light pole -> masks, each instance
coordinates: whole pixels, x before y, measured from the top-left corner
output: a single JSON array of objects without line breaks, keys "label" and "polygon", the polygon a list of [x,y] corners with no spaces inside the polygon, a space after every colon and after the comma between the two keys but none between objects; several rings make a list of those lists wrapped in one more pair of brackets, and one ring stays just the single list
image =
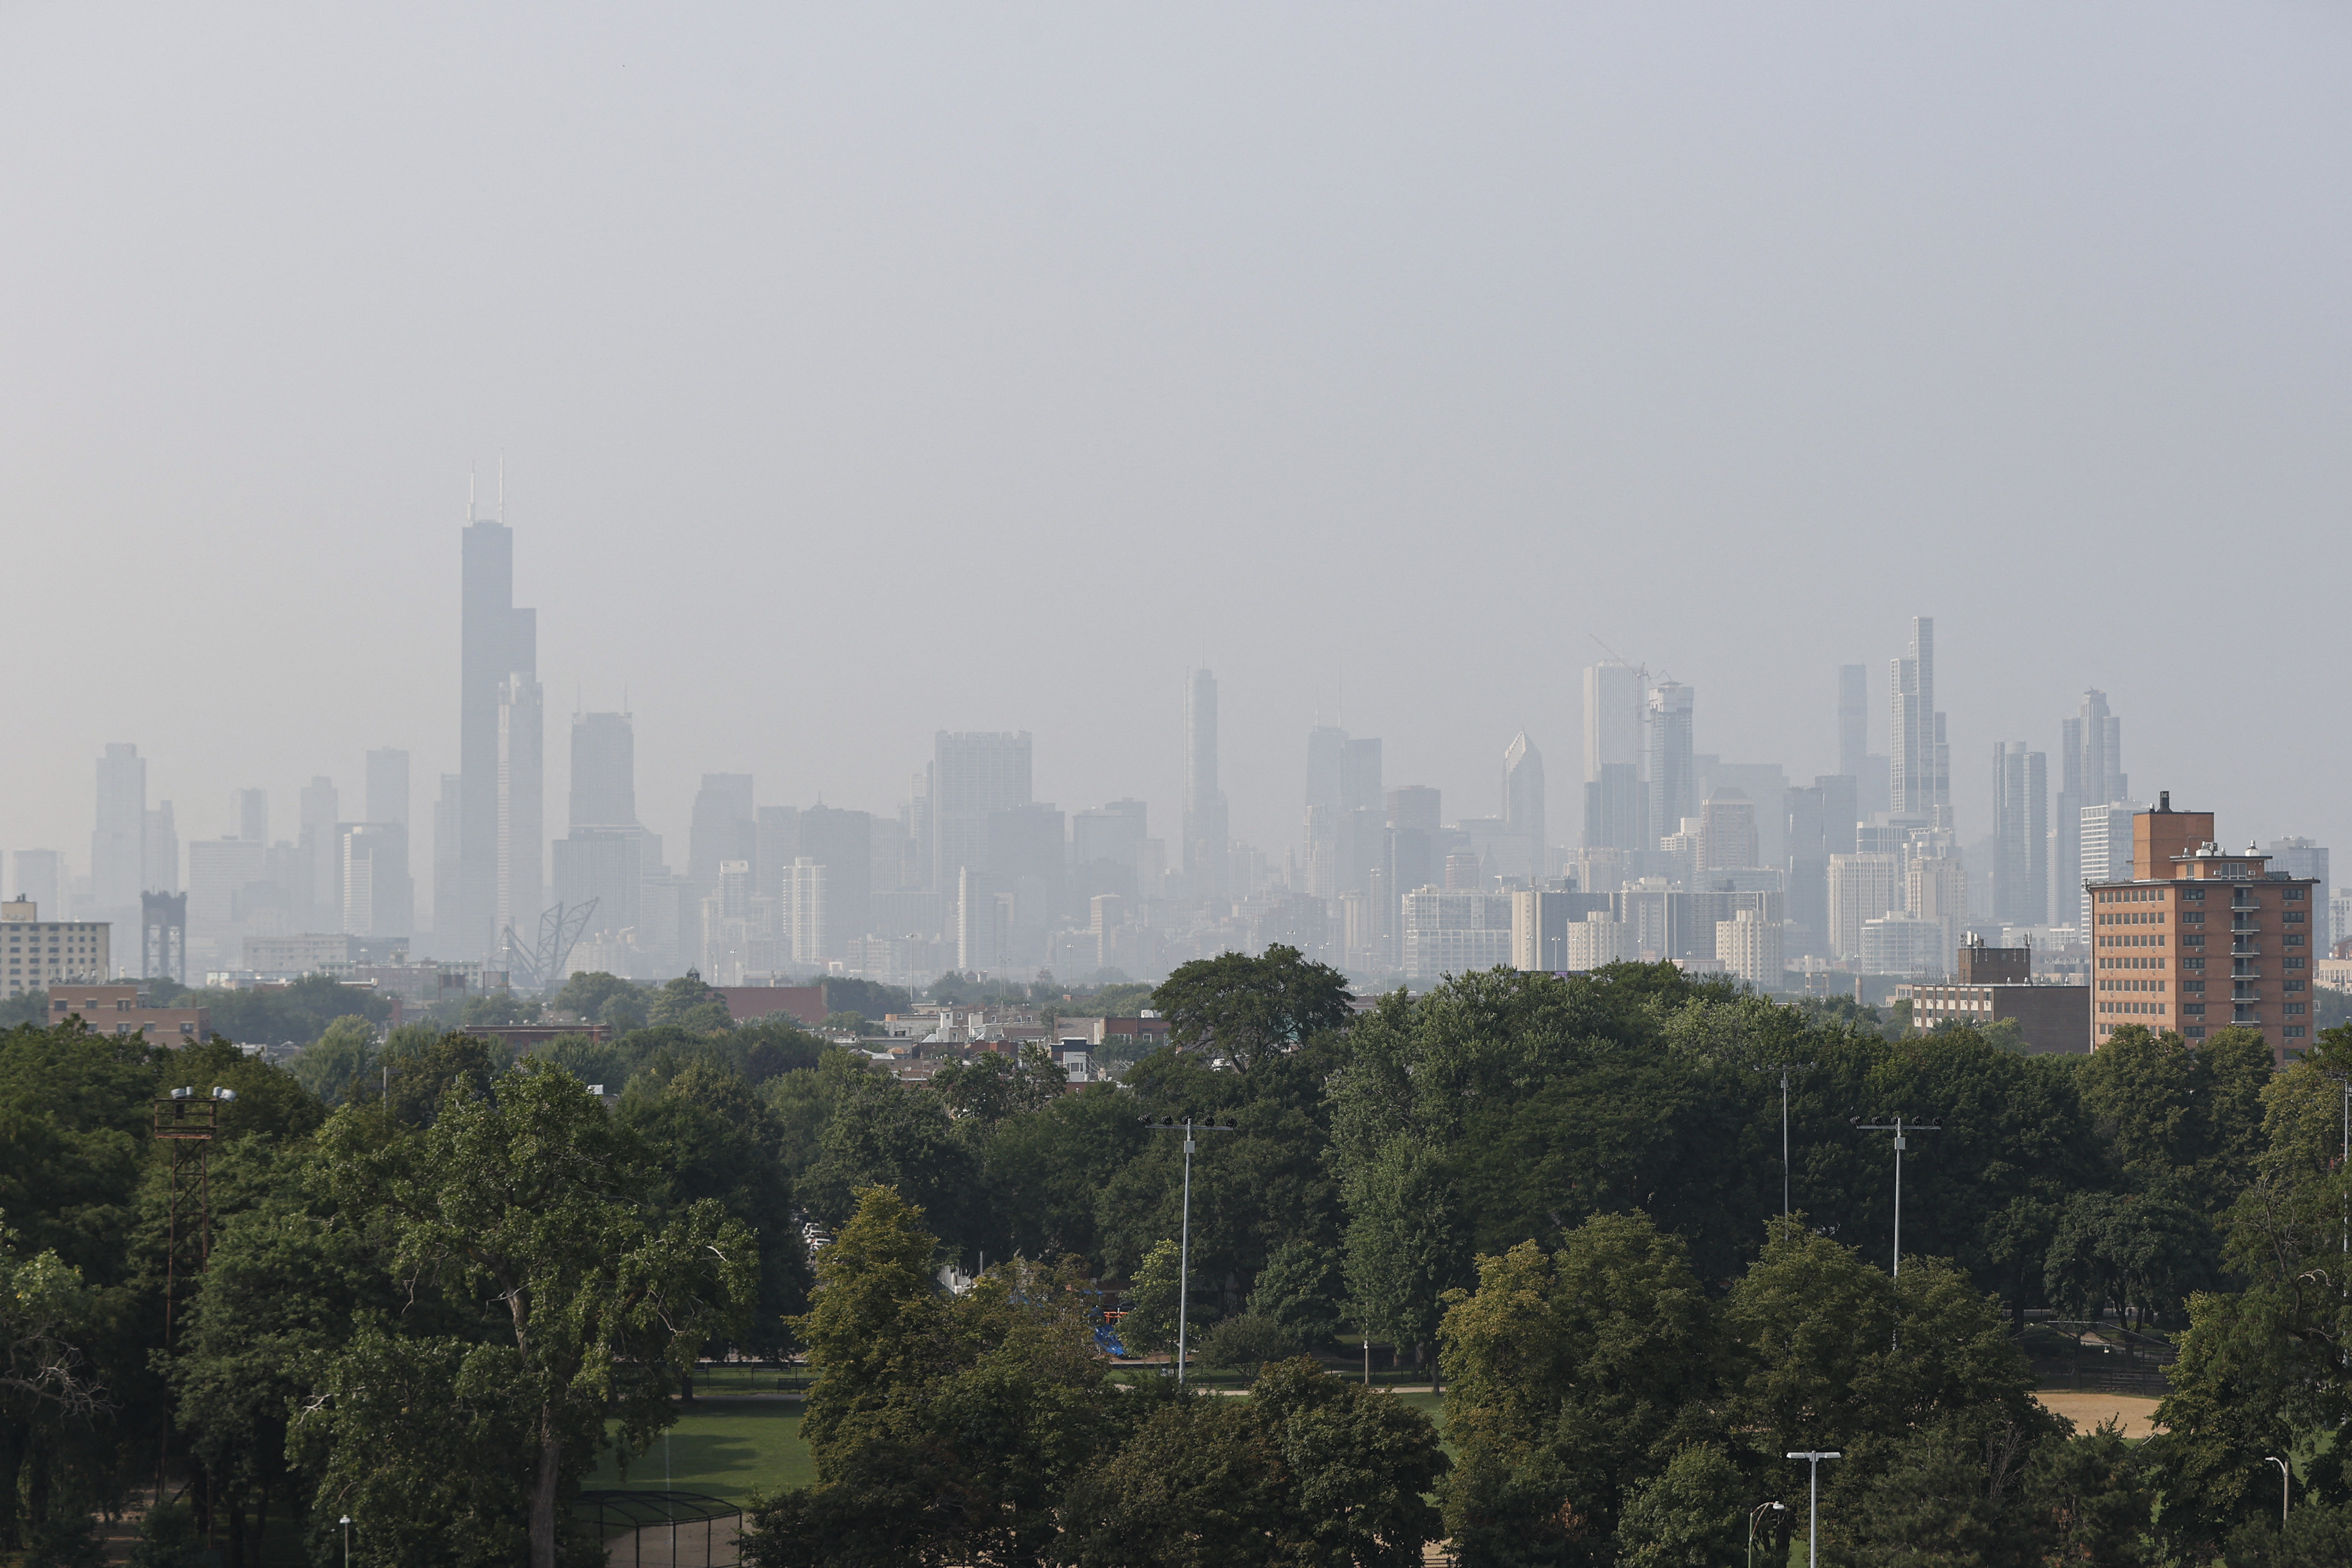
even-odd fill
[{"label": "light pole", "polygon": [[1777,1068],[1767,1066],[1756,1070],[1779,1072],[1780,1081],[1783,1164],[1783,1219],[1787,1218],[1791,1211],[1790,1190],[1790,1103],[1792,1073],[1811,1069],[1816,1064],[1810,1062],[1781,1063]]},{"label": "light pole", "polygon": [[1808,1568],[1816,1568],[1818,1540],[1818,1466],[1821,1461],[1843,1458],[1841,1451],[1796,1451],[1786,1454],[1787,1458],[1806,1460],[1810,1462]]},{"label": "light pole", "polygon": [[350,1531],[352,1521],[349,1514],[341,1517],[340,1523],[343,1535],[343,1557],[344,1568],[349,1568],[350,1557]]},{"label": "light pole", "polygon": [[1173,1116],[1163,1116],[1156,1122],[1148,1117],[1143,1120],[1153,1131],[1182,1131],[1184,1134],[1183,1151],[1184,1158],[1182,1212],[1180,1233],[1180,1296],[1179,1337],[1176,1360],[1176,1376],[1180,1388],[1184,1384],[1186,1365],[1189,1294],[1189,1208],[1191,1164],[1195,1149],[1195,1132],[1235,1132],[1239,1130],[1230,1117],[1222,1126],[1213,1117],[1197,1124],[1188,1114],[1180,1124]]},{"label": "light pole", "polygon": [[1894,1250],[1893,1277],[1899,1279],[1901,1249],[1900,1241],[1902,1157],[1907,1146],[1907,1133],[1940,1131],[1940,1124],[1905,1118],[1899,1114],[1890,1123],[1864,1124],[1859,1117],[1851,1119],[1853,1125],[1860,1131],[1890,1131],[1894,1133],[1895,1162]]},{"label": "light pole", "polygon": [[1749,1511],[1747,1550],[1747,1561],[1749,1568],[1753,1568],[1753,1552],[1758,1523],[1762,1515],[1769,1511],[1785,1511],[1785,1505],[1777,1500],[1759,1505]]},{"label": "light pole", "polygon": [[2289,1501],[2289,1493],[2288,1490],[2290,1472],[2289,1465],[2285,1459],[2275,1456],[2265,1456],[2266,1461],[2279,1466],[2282,1476],[2282,1531],[2286,1527]]}]

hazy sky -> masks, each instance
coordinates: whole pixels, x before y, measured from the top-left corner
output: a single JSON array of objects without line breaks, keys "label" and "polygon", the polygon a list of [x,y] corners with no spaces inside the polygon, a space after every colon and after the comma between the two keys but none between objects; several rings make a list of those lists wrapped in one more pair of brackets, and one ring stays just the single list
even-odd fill
[{"label": "hazy sky", "polygon": [[0,575],[16,676],[1,697],[0,847],[62,846],[86,872],[95,757],[108,740],[139,743],[185,838],[225,831],[232,787],[267,784],[282,837],[310,774],[333,775],[355,816],[366,747],[410,747],[420,814],[457,753],[458,540],[469,465],[506,466],[520,602],[538,607],[550,725],[550,832],[563,830],[565,713],[632,702],[643,817],[680,846],[699,772],[751,770],[762,801],[893,809],[940,727],[1034,730],[1037,794],[1073,810],[1135,792],[1175,838],[1184,669],[1217,670],[1234,832],[1277,852],[1297,835],[1306,727],[1319,716],[1386,738],[1389,781],[1439,784],[1448,817],[1494,811],[1502,747],[1524,726],[1548,759],[1556,839],[1578,819],[1579,683],[1598,638],[1697,687],[1698,748],[1809,775],[1834,766],[1834,665],[1867,661],[1882,750],[1885,670],[1915,612],[1936,615],[1963,832],[1986,831],[1994,741],[2050,748],[2085,685],[2110,692],[2136,789],[2218,810],[2230,841],[2301,831],[2352,848],[2352,750],[2337,696],[2352,313],[2352,14],[2334,5],[1741,5],[0,7]]}]

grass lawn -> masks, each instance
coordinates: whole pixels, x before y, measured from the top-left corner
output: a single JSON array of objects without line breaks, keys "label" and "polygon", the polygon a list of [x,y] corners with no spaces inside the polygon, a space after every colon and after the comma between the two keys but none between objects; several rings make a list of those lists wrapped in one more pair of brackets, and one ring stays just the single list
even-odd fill
[{"label": "grass lawn", "polygon": [[[809,1485],[814,1478],[810,1454],[801,1436],[802,1406],[775,1399],[697,1400],[668,1431],[669,1490],[700,1492],[744,1504],[755,1494]],[[585,1486],[592,1489],[664,1490],[664,1440],[656,1438],[651,1448],[633,1461],[624,1480],[609,1450]]]}]

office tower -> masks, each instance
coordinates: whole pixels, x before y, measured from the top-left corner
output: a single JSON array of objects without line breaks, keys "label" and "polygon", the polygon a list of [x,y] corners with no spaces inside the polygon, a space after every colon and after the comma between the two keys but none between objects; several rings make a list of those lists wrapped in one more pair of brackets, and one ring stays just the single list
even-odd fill
[{"label": "office tower", "polygon": [[625,712],[575,713],[572,725],[568,826],[619,827],[637,825],[634,784],[634,743],[633,716]]},{"label": "office tower", "polygon": [[2021,742],[1997,743],[1994,755],[1993,849],[1991,904],[1993,918],[2003,925],[2031,926],[2047,924],[2049,883],[2046,758]]},{"label": "office tower", "polygon": [[1600,779],[1603,767],[1615,764],[1640,766],[1643,757],[1643,738],[1646,696],[1646,672],[1622,661],[1613,660],[1586,667],[1583,673],[1583,779],[1588,783]]},{"label": "office tower", "polygon": [[[372,936],[406,937],[414,933],[415,898],[410,853],[410,754],[405,748],[371,748],[365,756],[364,810],[367,823],[398,829],[397,836],[375,835],[365,846],[372,885],[369,919]],[[346,913],[353,906],[348,887],[343,899]],[[352,860],[347,852],[343,861],[347,869]]]},{"label": "office tower", "polygon": [[1148,832],[1146,803],[1130,798],[1073,814],[1070,820],[1072,895],[1074,904],[1107,894],[1132,900],[1139,889],[1137,853]]},{"label": "office tower", "polygon": [[1743,791],[1727,788],[1712,794],[1701,808],[1697,864],[1703,880],[1706,872],[1722,869],[1757,867],[1763,864],[1754,804]]},{"label": "office tower", "polygon": [[[798,813],[795,863],[806,862],[824,873],[824,915],[814,943],[815,958],[801,961],[816,962],[847,956],[851,942],[871,932],[871,897],[874,882],[874,820],[870,812],[826,807],[821,803]],[[1055,873],[1060,874],[1060,831],[1058,821],[1055,829]],[[787,887],[782,891],[789,909],[793,895]]]},{"label": "office tower", "polygon": [[342,934],[368,938],[398,938],[409,936],[415,900],[409,883],[406,828],[398,822],[344,823],[339,838],[341,903],[338,928]]},{"label": "office tower", "polygon": [[1909,654],[1894,662],[1892,728],[1894,747],[1890,781],[1893,813],[1919,818],[1930,828],[1950,827],[1949,765],[1944,715],[1935,709],[1934,629],[1932,617],[1915,617]]},{"label": "office tower", "polygon": [[1219,786],[1217,686],[1212,671],[1192,671],[1187,685],[1184,717],[1185,769],[1183,864],[1192,899],[1213,902],[1224,899],[1230,894],[1229,831],[1226,800]]},{"label": "office tower", "polygon": [[1912,919],[1937,923],[1939,946],[1935,963],[1914,967],[1927,973],[1949,973],[1966,929],[1968,901],[1966,871],[1958,858],[1923,856],[1911,860],[1906,870],[1907,907]]},{"label": "office tower", "polygon": [[[2286,1066],[2286,1051],[2309,1049],[2313,1037],[2312,992],[2320,912],[2316,880],[2269,869],[2270,857],[2252,851],[2232,854],[2218,848],[2212,813],[2173,811],[2166,791],[2154,810],[2134,812],[2129,822],[2129,862],[2090,882],[2094,1051],[2118,1028],[2137,1024],[2196,1040],[2224,1026],[2260,1031],[2277,1068]],[[2119,863],[2119,834],[2105,831],[2103,847]]]},{"label": "office tower", "polygon": [[1401,962],[1406,979],[1415,983],[1433,983],[1445,977],[1508,966],[1511,960],[1513,907],[1511,894],[1500,893],[1423,890],[1404,893],[1401,900]]},{"label": "office tower", "polygon": [[1545,785],[1542,758],[1522,730],[1507,747],[1504,757],[1503,814],[1507,832],[1528,842],[1528,862],[1538,878],[1549,873],[1551,868],[1545,813]]},{"label": "office tower", "polygon": [[2092,935],[2094,902],[2084,884],[2124,880],[2129,873],[2134,817],[2145,809],[2137,803],[2126,800],[2083,807],[2078,813],[2079,878],[2067,892],[2077,900],[2078,930],[2087,943]]},{"label": "office tower", "polygon": [[1898,901],[1898,856],[1882,852],[1831,855],[1828,875],[1828,935],[1833,956],[1843,958],[1858,957],[1862,951],[1863,923],[1884,916],[1895,908]]},{"label": "office tower", "polygon": [[1655,848],[1654,841],[1649,831],[1649,800],[1637,763],[1621,762],[1602,764],[1599,778],[1586,782],[1583,840],[1587,848],[1631,852]]},{"label": "office tower", "polygon": [[232,836],[249,841],[266,843],[268,839],[268,792],[261,789],[242,789],[233,792],[231,816],[234,826]]},{"label": "office tower", "polygon": [[464,789],[462,774],[441,774],[434,811],[433,883],[434,943],[438,957],[461,960],[476,956],[478,950],[458,942],[464,924],[463,843],[460,819]]},{"label": "office tower", "polygon": [[[452,926],[445,929],[436,912],[436,939],[445,957],[473,959],[488,956],[503,927],[499,916],[513,890],[513,879],[501,871],[510,861],[501,855],[502,795],[501,753],[522,738],[509,733],[517,678],[536,689],[536,613],[513,605],[513,538],[500,518],[478,518],[469,492],[467,526],[462,531],[460,790],[457,813],[458,884]],[[522,899],[534,929],[524,940],[534,940],[540,890],[533,885]],[[539,743],[533,739],[528,747],[535,756]]]},{"label": "office tower", "polygon": [[[1788,846],[1786,893],[1786,912],[1791,928],[1783,939],[1797,951],[1828,957],[1827,872],[1831,843],[1827,822],[1830,812],[1828,792],[1819,778],[1811,787],[1788,789],[1784,795],[1785,834]],[[1834,852],[1850,852],[1850,830],[1848,844]]]},{"label": "office tower", "polygon": [[968,864],[957,870],[954,933],[958,968],[969,972],[1002,967],[1010,937],[1012,898],[999,891],[994,881],[985,871]]},{"label": "office tower", "polygon": [[753,832],[754,852],[751,857],[754,865],[756,891],[763,896],[782,897],[784,870],[801,854],[801,810],[790,806],[761,806],[755,809]]},{"label": "office tower", "polygon": [[1692,687],[1670,680],[1658,683],[1649,693],[1647,743],[1647,780],[1650,804],[1649,831],[1659,838],[1679,831],[1682,819],[1697,815],[1693,736],[1695,693]]},{"label": "office tower", "polygon": [[845,945],[829,947],[828,943],[842,943],[838,935],[828,936],[836,924],[829,913],[828,903],[833,882],[828,866],[803,855],[782,869],[780,883],[784,938],[792,963],[818,966],[835,952],[846,952]]},{"label": "office tower", "polygon": [[13,852],[14,885],[16,899],[33,902],[40,908],[49,910],[52,921],[67,921],[72,916],[66,897],[68,883],[63,853],[58,851],[34,849]]},{"label": "office tower", "polygon": [[145,866],[146,766],[133,744],[109,743],[97,764],[96,823],[92,835],[90,866],[92,897],[103,918],[128,921],[138,908]]},{"label": "office tower", "polygon": [[166,800],[143,814],[142,857],[142,892],[179,893],[179,842],[172,802]]},{"label": "office tower", "polygon": [[1434,836],[1441,829],[1441,792],[1435,788],[1425,786],[1400,786],[1386,790],[1384,803],[1387,825],[1414,830]]},{"label": "office tower", "polygon": [[525,946],[535,945],[546,889],[544,857],[543,695],[539,681],[520,671],[509,676],[500,695],[496,803],[496,926],[500,935],[511,929]]},{"label": "office tower", "polygon": [[1031,736],[1026,732],[940,732],[936,733],[932,769],[933,873],[943,888],[960,888],[959,873],[967,868],[989,871],[990,819],[997,812],[1018,810],[1031,803]]},{"label": "office tower", "polygon": [[638,828],[580,825],[552,844],[553,896],[568,911],[594,904],[584,928],[589,933],[629,930],[639,925],[642,883],[652,868],[645,861],[645,836]]},{"label": "office tower", "polygon": [[1311,812],[1320,806],[1335,811],[1340,808],[1349,736],[1342,728],[1318,725],[1308,731],[1307,744],[1306,807]]},{"label": "office tower", "polygon": [[2314,882],[2316,889],[2311,920],[2316,947],[2324,956],[2333,943],[2328,849],[2306,838],[2294,837],[2272,841],[2267,852],[2274,868],[2291,878]]},{"label": "office tower", "polygon": [[214,840],[192,840],[188,845],[188,916],[201,933],[232,920],[235,896],[249,886],[267,880],[268,846],[258,841],[235,836]]},{"label": "office tower", "polygon": [[709,773],[702,774],[690,821],[687,875],[691,885],[704,893],[717,886],[720,865],[729,861],[756,862],[757,846],[756,813],[753,801],[753,778],[751,774]]},{"label": "office tower", "polygon": [[1838,734],[1839,737],[1839,773],[1860,779],[1868,769],[1867,734],[1867,668],[1860,664],[1839,666]]},{"label": "office tower", "polygon": [[1760,991],[1779,991],[1785,983],[1784,922],[1769,918],[1758,909],[1736,909],[1731,919],[1716,923],[1716,954],[1728,974]]},{"label": "office tower", "polygon": [[365,757],[364,809],[368,822],[394,824],[406,830],[410,825],[410,753],[403,748],[385,747],[368,750]]},{"label": "office tower", "polygon": [[2105,694],[2095,689],[2086,691],[2075,716],[2063,721],[2055,827],[2051,858],[2058,908],[2074,908],[2086,873],[2083,859],[2082,826],[2085,809],[2128,800],[2128,778],[2121,769],[2120,719],[2109,712]]},{"label": "office tower", "polygon": [[1783,814],[1777,809],[1790,784],[1784,769],[1778,764],[1726,763],[1718,758],[1702,755],[1694,758],[1695,797],[1702,803],[1720,792],[1734,789],[1753,804],[1759,858],[1748,863],[1760,867],[1780,867],[1786,864],[1788,852]]},{"label": "office tower", "polygon": [[1042,962],[1045,936],[1054,927],[1063,904],[1067,859],[1066,827],[1063,814],[1049,802],[1033,802],[989,813],[983,869],[990,873],[995,892],[1011,898],[1010,946],[1003,952],[1002,962],[1025,965]]},{"label": "office tower", "polygon": [[909,860],[908,887],[917,890],[932,890],[938,887],[934,860],[936,850],[932,807],[934,765],[929,763],[913,776],[912,794],[904,812]]},{"label": "office tower", "polygon": [[339,791],[330,778],[316,775],[299,794],[298,852],[300,867],[300,887],[292,890],[298,902],[294,914],[303,931],[338,929],[340,910],[338,837],[340,812]]}]

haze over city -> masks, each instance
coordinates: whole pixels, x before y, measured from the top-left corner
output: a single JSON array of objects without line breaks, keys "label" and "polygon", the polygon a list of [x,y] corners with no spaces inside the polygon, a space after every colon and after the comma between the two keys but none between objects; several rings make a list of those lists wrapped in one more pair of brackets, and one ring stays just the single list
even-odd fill
[{"label": "haze over city", "polygon": [[[1870,668],[1871,751],[1886,753],[1887,671],[1916,614],[1934,617],[1959,841],[1989,833],[1995,743],[2047,750],[2090,687],[2124,715],[2134,789],[2217,811],[2226,840],[2345,839],[2346,740],[2308,691],[2331,652],[2326,542],[2346,493],[2345,106],[2346,19],[2315,8],[2078,14],[1836,8],[1411,16],[1313,7],[1175,15],[704,13],[644,26],[622,12],[12,13],[0,61],[9,268],[0,493],[11,513],[14,639],[58,676],[7,701],[16,748],[0,848],[58,847],[87,875],[93,761],[109,743],[137,744],[184,841],[228,831],[231,790],[267,788],[280,839],[314,775],[358,797],[366,748],[407,748],[419,815],[457,758],[458,542],[470,489],[515,529],[515,602],[538,608],[549,835],[561,837],[572,710],[633,712],[640,819],[679,844],[704,772],[751,773],[761,803],[897,811],[938,730],[1032,732],[1035,796],[1069,812],[1137,797],[1172,847],[1182,810],[1185,672],[1217,672],[1231,832],[1279,865],[1303,844],[1306,731],[1318,721],[1384,739],[1384,781],[1439,788],[1447,820],[1497,814],[1503,748],[1522,730],[1549,762],[1554,842],[1577,843],[1581,668],[1612,650],[1695,688],[1696,750],[1807,779],[1837,768],[1837,666]],[[430,849],[416,828],[420,910],[429,907]]]}]

